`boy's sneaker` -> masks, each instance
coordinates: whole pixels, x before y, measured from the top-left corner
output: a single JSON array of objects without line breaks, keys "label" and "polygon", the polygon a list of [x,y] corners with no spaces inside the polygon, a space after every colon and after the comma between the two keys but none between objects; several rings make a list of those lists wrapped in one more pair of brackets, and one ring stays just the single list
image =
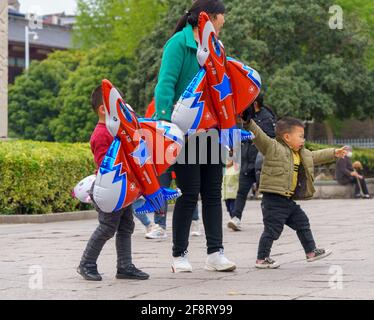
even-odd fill
[{"label": "boy's sneaker", "polygon": [[191,236],[201,236],[201,234],[199,222],[198,220],[193,220],[191,226],[191,233],[190,231]]},{"label": "boy's sneaker", "polygon": [[263,260],[257,260],[255,266],[256,268],[261,269],[275,269],[280,267],[280,264],[274,260],[269,257],[268,257]]},{"label": "boy's sneaker", "polygon": [[81,275],[85,280],[92,281],[101,281],[102,279],[101,275],[99,274],[97,269],[97,265],[79,265],[77,269],[77,273]]},{"label": "boy's sneaker", "polygon": [[151,231],[145,234],[145,238],[150,239],[165,239],[167,238],[167,234],[165,229],[156,224],[151,230]]},{"label": "boy's sneaker", "polygon": [[171,268],[171,269],[173,273],[186,272],[192,272],[192,267],[188,260],[187,255],[187,253],[184,254],[178,257],[173,257],[173,262]]},{"label": "boy's sneaker", "polygon": [[136,268],[134,264],[131,264],[127,266],[128,267],[118,269],[117,271],[116,278],[119,279],[127,279],[142,280],[146,280],[149,278],[149,274],[146,273],[137,268]]},{"label": "boy's sneaker", "polygon": [[214,271],[232,271],[236,269],[236,264],[233,262],[227,259],[224,255],[223,250],[220,250],[220,251],[209,254],[206,260],[205,270]]},{"label": "boy's sneaker", "polygon": [[306,256],[307,262],[312,262],[317,260],[322,259],[332,254],[332,252],[331,250],[319,249],[317,248],[313,250],[313,256]]},{"label": "boy's sneaker", "polygon": [[239,231],[243,230],[241,228],[241,220],[239,218],[235,217],[234,217],[228,222],[227,226],[233,230],[235,231]]}]

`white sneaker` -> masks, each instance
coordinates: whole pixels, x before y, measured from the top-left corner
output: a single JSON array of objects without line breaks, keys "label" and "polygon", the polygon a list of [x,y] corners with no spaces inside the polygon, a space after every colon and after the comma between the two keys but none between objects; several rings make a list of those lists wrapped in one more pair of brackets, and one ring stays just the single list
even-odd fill
[{"label": "white sneaker", "polygon": [[187,255],[188,254],[184,254],[184,255],[177,257],[173,257],[173,262],[171,268],[172,273],[187,272],[192,272],[192,267],[188,260]]},{"label": "white sneaker", "polygon": [[201,236],[200,226],[198,220],[193,220],[191,226],[191,233],[190,231],[191,236]]},{"label": "white sneaker", "polygon": [[155,225],[154,225],[150,232],[149,232],[145,234],[145,238],[150,239],[166,239],[167,237],[167,235],[166,230],[165,230],[157,224]]},{"label": "white sneaker", "polygon": [[223,250],[220,250],[220,251],[209,254],[206,260],[205,270],[214,271],[232,271],[236,269],[236,265],[235,263],[228,260],[224,255]]},{"label": "white sneaker", "polygon": [[234,217],[228,222],[227,226],[233,230],[236,231],[240,231],[242,230],[241,225],[241,220],[239,219],[240,218]]},{"label": "white sneaker", "polygon": [[152,230],[153,228],[154,230],[155,225],[151,222],[148,226],[144,227],[146,228],[146,234],[150,233]]}]

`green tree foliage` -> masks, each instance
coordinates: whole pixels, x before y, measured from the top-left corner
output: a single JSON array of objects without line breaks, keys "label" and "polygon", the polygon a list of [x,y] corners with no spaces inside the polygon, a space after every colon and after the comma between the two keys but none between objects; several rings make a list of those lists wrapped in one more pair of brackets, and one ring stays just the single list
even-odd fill
[{"label": "green tree foliage", "polygon": [[[228,9],[225,26],[221,36],[228,54],[239,59],[257,69],[261,74],[264,85],[264,91],[267,91],[266,101],[272,105],[280,115],[290,114],[306,119],[322,120],[333,115],[343,118],[354,116],[360,118],[373,114],[373,74],[369,73],[364,63],[365,53],[369,47],[369,39],[363,23],[355,16],[345,15],[344,30],[331,30],[328,26],[330,17],[329,8],[334,1],[310,0],[278,0],[274,1],[266,0],[259,1],[251,0],[232,0],[226,2]],[[190,5],[190,1],[171,1],[169,3],[169,11],[160,21],[155,28],[141,43],[136,52],[137,66],[131,79],[128,97],[139,108],[145,108],[152,98],[162,55],[162,47],[170,36],[178,19]]]},{"label": "green tree foliage", "polygon": [[228,53],[255,67],[261,74],[266,94],[266,102],[273,106],[280,115],[290,114],[305,119],[323,120],[331,114],[343,118],[352,116],[361,117],[373,114],[373,75],[369,73],[364,62],[364,56],[368,47],[369,37],[362,30],[362,22],[346,14],[343,30],[331,30],[328,25],[330,17],[329,7],[334,4],[332,0],[265,0],[261,1],[249,0],[231,0],[229,4],[230,11],[226,18],[226,23],[223,33],[223,40]]},{"label": "green tree foliage", "polygon": [[191,0],[167,0],[169,11],[163,14],[151,32],[143,38],[135,52],[136,68],[132,70],[132,75],[129,80],[129,90],[126,96],[128,100],[137,110],[140,114],[144,114],[146,108],[152,99],[154,94],[154,89],[156,84],[163,51],[163,47],[168,39],[172,36],[174,30],[179,19],[191,6]]},{"label": "green tree foliage", "polygon": [[78,0],[78,10],[77,23],[74,29],[74,36],[75,44],[85,49],[93,48],[104,43],[112,44],[114,49],[116,49],[126,56],[132,56],[134,51],[142,37],[146,35],[151,30],[161,14],[165,11],[165,1],[161,0]]},{"label": "green tree foliage", "polygon": [[[75,34],[89,50],[66,52],[51,55],[46,61],[32,64],[29,72],[17,79],[16,84],[10,88],[10,127],[15,136],[31,139],[57,141],[87,141],[96,122],[96,117],[90,108],[90,93],[105,77],[121,89],[127,102],[141,115],[153,96],[159,70],[164,44],[172,34],[178,20],[191,5],[191,0],[142,1],[118,0],[88,0],[80,3],[80,14]],[[328,25],[330,17],[329,9],[334,0],[227,0],[226,23],[221,36],[228,55],[236,58],[257,69],[261,74],[266,102],[275,108],[279,115],[289,114],[305,119],[325,120],[335,116],[341,118],[373,116],[374,71],[368,71],[366,57],[371,44],[367,29],[370,17],[363,22],[356,14],[344,11],[344,30],[331,30]],[[122,8],[129,8],[138,18],[130,14],[121,20]],[[152,10],[155,14],[146,19],[154,5],[160,6],[160,10]],[[131,51],[127,44],[137,48],[132,55],[126,55]],[[130,9],[139,4],[137,11]],[[134,30],[141,30],[136,36]],[[144,28],[139,28],[143,21]]]},{"label": "green tree foliage", "polygon": [[126,91],[127,83],[131,66],[131,61],[101,45],[101,47],[91,50],[82,60],[77,68],[63,84],[57,101],[61,108],[61,110],[57,117],[49,124],[55,141],[74,142],[88,141],[93,130],[97,122],[97,116],[91,108],[90,97],[92,92],[97,86],[101,84],[102,79],[108,79],[122,91]]},{"label": "green tree foliage", "polygon": [[10,136],[30,139],[52,141],[53,137],[49,127],[49,122],[58,115],[60,110],[60,106],[57,102],[57,98],[62,84],[69,76],[78,64],[81,57],[81,53],[74,51],[61,51],[53,54],[46,60],[39,62],[33,62],[30,67],[29,71],[17,78],[15,84],[10,87],[9,92],[9,118]]},{"label": "green tree foliage", "polygon": [[337,4],[341,5],[344,12],[355,16],[365,22],[364,28],[363,28],[362,32],[370,34],[371,43],[367,53],[367,59],[368,65],[371,70],[374,70],[374,1],[370,0],[336,0]]}]

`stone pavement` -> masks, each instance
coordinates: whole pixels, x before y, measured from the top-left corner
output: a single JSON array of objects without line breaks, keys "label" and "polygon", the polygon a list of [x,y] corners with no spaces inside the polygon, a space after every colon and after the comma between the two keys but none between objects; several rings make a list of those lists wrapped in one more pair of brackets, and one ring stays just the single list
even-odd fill
[{"label": "stone pavement", "polygon": [[[276,270],[256,270],[253,265],[256,257],[257,245],[262,230],[260,201],[248,201],[244,215],[242,232],[233,232],[224,227],[225,254],[239,265],[233,274],[204,271],[205,253],[205,237],[194,237],[190,239],[190,260],[194,268],[193,274],[171,274],[170,269],[171,235],[169,226],[169,238],[163,241],[145,240],[144,229],[137,220],[133,241],[133,259],[136,265],[152,275],[149,281],[115,280],[115,252],[113,239],[105,246],[99,261],[99,270],[103,275],[103,282],[89,282],[82,280],[75,270],[88,238],[97,225],[95,220],[74,221],[43,224],[0,225],[0,299],[147,299],[151,300],[172,299],[309,299],[374,299],[374,200],[314,200],[300,203],[309,216],[317,245],[330,248],[334,251],[333,255],[323,260],[312,263],[307,263],[295,233],[286,227],[284,232],[273,248],[273,257],[281,262],[281,268]],[[224,220],[226,225],[228,215],[225,211]]]}]

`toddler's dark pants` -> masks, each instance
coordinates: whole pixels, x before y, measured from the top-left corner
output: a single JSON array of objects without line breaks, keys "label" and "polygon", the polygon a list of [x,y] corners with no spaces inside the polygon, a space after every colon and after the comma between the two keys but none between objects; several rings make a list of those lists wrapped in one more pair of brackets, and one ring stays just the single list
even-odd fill
[{"label": "toddler's dark pants", "polygon": [[261,206],[263,215],[264,230],[260,239],[257,259],[262,260],[270,256],[271,249],[273,242],[279,238],[283,230],[285,224],[297,232],[297,235],[304,249],[305,253],[311,253],[316,247],[310,227],[309,220],[304,211],[292,199],[279,195],[271,193],[264,193]]}]

